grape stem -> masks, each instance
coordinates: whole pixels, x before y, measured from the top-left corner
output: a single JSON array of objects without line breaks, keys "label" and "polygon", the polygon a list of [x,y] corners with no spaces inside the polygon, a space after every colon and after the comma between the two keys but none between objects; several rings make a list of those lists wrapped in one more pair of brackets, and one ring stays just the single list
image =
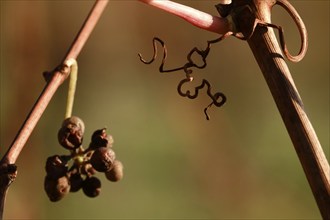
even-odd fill
[{"label": "grape stem", "polygon": [[75,93],[76,89],[77,80],[78,72],[78,66],[77,62],[74,58],[70,58],[64,62],[64,66],[65,65],[70,68],[70,75],[68,93],[67,98],[67,102],[65,115],[65,119],[71,117],[72,115],[73,106]]}]

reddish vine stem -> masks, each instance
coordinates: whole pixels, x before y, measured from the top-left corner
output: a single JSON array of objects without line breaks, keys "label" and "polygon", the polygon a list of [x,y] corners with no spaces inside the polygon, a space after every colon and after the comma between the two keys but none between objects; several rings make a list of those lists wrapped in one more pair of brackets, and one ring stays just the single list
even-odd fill
[{"label": "reddish vine stem", "polygon": [[155,0],[139,0],[139,1],[156,8],[160,9],[169,13],[177,16],[185,20],[191,24],[199,28],[212,32],[220,34],[224,34],[233,29],[230,22],[226,18],[222,18],[208,14],[204,12],[198,10],[178,3],[167,0],[161,0],[163,1]]},{"label": "reddish vine stem", "polygon": [[[0,219],[2,219],[5,199],[9,186],[14,180],[17,173],[16,166],[14,165],[18,157],[39,120],[59,86],[66,80],[70,72],[69,68],[64,65],[60,65],[60,67],[56,68],[47,84],[27,117],[11,145],[2,159],[0,163]],[[97,0],[94,5],[89,14],[82,27],[78,33],[70,48],[64,58],[62,64],[66,60],[71,58],[76,59],[84,46],[91,33],[96,25],[108,2],[107,0]]]}]

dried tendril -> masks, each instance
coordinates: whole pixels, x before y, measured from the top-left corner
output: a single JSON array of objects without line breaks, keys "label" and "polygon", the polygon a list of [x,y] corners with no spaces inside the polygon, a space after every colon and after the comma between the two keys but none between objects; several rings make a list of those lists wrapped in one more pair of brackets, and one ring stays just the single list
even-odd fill
[{"label": "dried tendril", "polygon": [[[189,99],[193,99],[197,98],[199,94],[199,90],[204,89],[202,88],[207,87],[207,95],[213,100],[208,106],[204,108],[204,112],[207,120],[211,119],[206,111],[213,105],[220,107],[225,104],[226,100],[226,96],[221,92],[211,93],[211,85],[208,80],[204,79],[203,78],[202,83],[194,88],[194,92],[192,95],[190,90],[184,91],[182,87],[186,83],[192,82],[194,79],[192,75],[193,71],[191,68],[204,69],[207,65],[206,59],[210,51],[211,45],[220,41],[233,34],[230,32],[214,40],[207,41],[207,46],[203,51],[195,47],[187,54],[187,63],[180,67],[169,69],[165,69],[164,67],[167,56],[167,49],[165,43],[160,39],[156,37],[153,38],[153,55],[150,61],[145,60],[140,53],[138,54],[140,61],[146,64],[150,64],[157,58],[158,50],[157,46],[157,42],[161,44],[163,51],[163,55],[161,63],[159,67],[159,71],[163,73],[164,71],[165,73],[183,70],[186,74],[185,78],[180,81],[177,87],[178,94],[184,97],[188,97]],[[195,53],[200,56],[202,60],[202,64],[199,65],[193,61],[192,57]]]}]

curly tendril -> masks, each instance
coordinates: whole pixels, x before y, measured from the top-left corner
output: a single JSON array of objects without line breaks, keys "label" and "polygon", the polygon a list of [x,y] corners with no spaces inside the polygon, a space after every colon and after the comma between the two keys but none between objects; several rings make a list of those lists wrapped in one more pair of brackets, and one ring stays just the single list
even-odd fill
[{"label": "curly tendril", "polygon": [[[205,115],[207,120],[211,119],[206,111],[213,105],[220,107],[225,104],[226,100],[226,96],[221,92],[211,93],[211,85],[207,79],[203,79],[201,84],[194,88],[194,94],[189,90],[183,92],[183,86],[184,84],[192,82],[194,79],[192,75],[193,71],[191,68],[204,69],[207,65],[206,59],[209,54],[210,50],[212,44],[216,43],[226,38],[232,34],[232,32],[228,32],[227,34],[223,35],[215,40],[207,41],[207,46],[203,51],[195,47],[187,54],[187,63],[180,67],[169,69],[165,69],[164,64],[165,66],[165,61],[167,57],[167,49],[165,44],[160,38],[154,37],[153,40],[153,54],[152,58],[148,61],[145,60],[140,53],[138,55],[141,61],[146,64],[150,64],[157,58],[158,50],[157,45],[157,41],[162,47],[163,51],[163,55],[161,63],[159,69],[160,72],[167,72],[165,73],[172,72],[182,70],[186,73],[186,77],[180,81],[177,87],[178,94],[183,97],[187,97],[190,99],[194,99],[198,97],[199,91],[206,87],[207,87],[207,95],[213,100],[204,110]],[[195,63],[191,57],[195,54],[201,57],[202,63],[200,64]]]}]

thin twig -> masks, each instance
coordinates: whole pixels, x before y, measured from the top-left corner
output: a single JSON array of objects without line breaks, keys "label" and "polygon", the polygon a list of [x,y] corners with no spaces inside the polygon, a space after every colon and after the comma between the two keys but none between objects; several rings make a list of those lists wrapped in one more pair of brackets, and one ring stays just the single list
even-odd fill
[{"label": "thin twig", "polygon": [[63,83],[70,73],[70,66],[65,65],[65,61],[71,59],[76,59],[97,23],[108,2],[107,0],[97,0],[95,3],[83,25],[72,44],[62,62],[61,68],[57,68],[52,75],[51,79],[48,82],[23,124],[11,145],[1,161],[0,166],[0,219],[2,219],[6,193],[9,186],[13,179],[8,167],[11,167],[16,161],[25,144],[39,120],[59,86]]}]

